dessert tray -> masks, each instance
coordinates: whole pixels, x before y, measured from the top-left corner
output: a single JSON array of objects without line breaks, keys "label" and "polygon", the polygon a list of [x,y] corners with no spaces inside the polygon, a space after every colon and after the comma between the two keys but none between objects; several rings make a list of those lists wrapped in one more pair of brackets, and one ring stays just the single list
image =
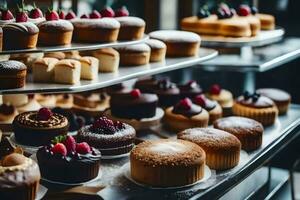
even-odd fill
[{"label": "dessert tray", "polygon": [[95,50],[103,48],[114,47],[118,47],[132,45],[136,44],[141,43],[149,39],[149,36],[145,34],[143,38],[139,40],[125,41],[120,41],[108,43],[101,43],[97,44],[89,43],[74,43],[74,42],[69,45],[63,46],[39,46],[33,49],[28,49],[12,50],[8,50],[0,51],[0,55],[16,54],[31,53],[40,53],[59,52],[63,52],[72,51],[79,50],[77,51],[91,50]]},{"label": "dessert tray", "polygon": [[209,60],[217,56],[218,52],[215,50],[203,48],[200,48],[199,53],[197,57],[170,58],[166,58],[164,62],[152,63],[147,65],[135,67],[122,67],[121,65],[117,73],[99,73],[98,79],[91,81],[81,80],[79,84],[74,85],[62,84],[40,83],[36,83],[32,82],[32,77],[28,74],[28,79],[25,87],[17,89],[4,90],[0,90],[0,94],[9,94],[32,93],[58,93],[67,92],[71,93],[80,92],[102,88],[128,80],[140,77],[145,76],[161,73],[183,68]]},{"label": "dessert tray", "polygon": [[231,37],[215,36],[201,35],[201,45],[207,47],[219,47],[234,48],[238,48],[246,46],[250,46],[254,47],[261,46],[274,43],[281,40],[285,32],[284,28],[278,27],[277,27],[273,30],[264,31],[262,30],[257,36],[251,37]]}]

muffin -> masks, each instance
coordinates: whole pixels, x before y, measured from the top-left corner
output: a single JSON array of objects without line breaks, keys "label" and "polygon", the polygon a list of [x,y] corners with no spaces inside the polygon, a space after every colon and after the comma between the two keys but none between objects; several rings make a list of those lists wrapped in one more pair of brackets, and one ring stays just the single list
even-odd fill
[{"label": "muffin", "polygon": [[172,187],[188,185],[196,182],[200,180],[204,177],[205,157],[205,152],[197,145],[187,141],[166,139],[160,139],[158,140],[152,140],[141,143],[132,150],[130,156],[131,177],[137,182],[151,186],[158,187]]},{"label": "muffin", "polygon": [[180,85],[178,85],[178,87],[180,90],[180,94],[181,98],[183,98],[187,97],[192,99],[199,95],[201,95],[203,92],[202,88],[200,86],[196,81],[192,80],[184,84]]},{"label": "muffin", "polygon": [[241,116],[254,119],[255,120],[261,123],[265,126],[271,125],[274,124],[276,119],[278,115],[278,109],[273,101],[267,97],[261,95],[256,93],[252,94],[248,93],[250,92],[245,92],[244,94],[236,99],[232,109],[234,115]]},{"label": "muffin", "polygon": [[136,40],[141,39],[144,35],[145,28],[146,24],[144,20],[140,18],[136,17],[126,16],[122,16],[124,17],[117,17],[115,18],[120,24],[121,25],[118,37],[118,40]]},{"label": "muffin", "polygon": [[117,155],[124,154],[130,152],[133,147],[136,133],[135,129],[131,126],[127,124],[117,121],[113,121],[105,117],[100,117],[91,125],[87,125],[79,130],[77,136],[77,140],[81,142],[87,142],[92,146],[100,150],[102,155]]},{"label": "muffin", "polygon": [[239,140],[233,135],[227,132],[220,130],[212,128],[191,128],[193,129],[188,129],[181,132],[177,134],[177,138],[189,141],[197,144],[205,151],[206,155],[206,163],[211,169],[220,170],[226,170],[234,167],[239,164],[240,156],[241,144]]},{"label": "muffin", "polygon": [[286,92],[282,90],[273,88],[261,88],[256,91],[257,93],[267,97],[274,101],[279,111],[279,115],[283,115],[287,113],[289,106],[291,102],[291,95]]},{"label": "muffin", "polygon": [[24,87],[26,79],[27,69],[26,65],[23,64],[23,63],[16,61],[10,60],[8,61],[1,61],[0,64],[0,89],[9,89],[20,88]]},{"label": "muffin", "polygon": [[165,59],[166,51],[166,45],[161,41],[154,39],[150,39],[145,42],[151,49],[150,60],[150,62],[159,62],[164,60]]},{"label": "muffin", "polygon": [[134,66],[145,65],[149,63],[150,59],[150,54],[151,50],[149,46],[145,44],[137,44],[128,46],[123,47],[119,47],[115,49],[120,53],[120,65],[123,66]]},{"label": "muffin", "polygon": [[201,94],[203,95],[200,95],[196,96],[193,100],[194,103],[202,107],[207,111],[208,111],[209,115],[209,124],[211,124],[216,120],[222,117],[223,113],[222,107],[218,104],[218,102],[211,100],[205,97],[205,95]]},{"label": "muffin", "polygon": [[188,128],[201,127],[206,127],[208,126],[209,116],[208,112],[201,107],[192,103],[192,102],[189,98],[185,98],[185,99],[179,101],[175,106],[167,108],[165,112],[164,122],[166,123],[167,127],[173,131],[178,132]]},{"label": "muffin", "polygon": [[264,128],[263,128],[262,124],[254,120],[248,118],[231,116],[233,117],[228,117],[220,119],[214,122],[213,127],[214,125],[214,128],[222,130],[230,133],[237,137],[240,141],[243,149],[247,151],[252,151],[257,149],[261,147],[262,143],[263,135]]},{"label": "muffin", "polygon": [[13,127],[16,141],[21,144],[33,146],[39,146],[47,144],[57,135],[63,135],[67,134],[69,124],[67,118],[61,115],[56,113],[52,113],[52,111],[46,108],[42,108],[38,111],[31,111],[22,113],[16,116],[13,122]]},{"label": "muffin", "polygon": [[118,71],[119,64],[120,60],[120,56],[118,52],[112,48],[104,48],[92,52],[92,55],[97,58],[98,58],[99,62],[99,72],[114,72]]},{"label": "muffin", "polygon": [[99,173],[101,154],[98,150],[92,147],[86,142],[78,143],[76,141],[72,136],[57,136],[51,143],[46,146],[39,148],[36,155],[37,157],[38,164],[40,168],[42,177],[49,180],[54,181],[66,183],[80,183],[88,181],[93,179],[97,177]]},{"label": "muffin", "polygon": [[159,40],[163,41],[166,45],[167,49],[166,53],[167,57],[184,57],[195,56],[197,55],[201,40],[200,36],[194,33],[185,31],[167,30],[159,30],[161,31],[156,31],[149,33],[150,38]]}]

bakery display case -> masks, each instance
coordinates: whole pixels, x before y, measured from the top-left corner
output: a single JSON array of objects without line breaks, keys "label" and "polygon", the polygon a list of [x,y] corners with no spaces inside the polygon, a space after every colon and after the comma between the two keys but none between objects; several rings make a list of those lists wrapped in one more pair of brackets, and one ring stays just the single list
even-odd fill
[{"label": "bakery display case", "polygon": [[[175,11],[178,15],[178,27],[166,30],[157,20],[171,20],[162,17],[162,1],[156,1],[152,4],[146,0],[141,2],[127,2],[129,10],[118,1],[45,1],[41,4],[53,4],[53,9],[44,10],[37,5],[22,1],[17,12],[12,12],[10,7],[1,10],[0,23],[1,34],[0,69],[0,199],[143,199],[273,199],[289,181],[290,175],[286,170],[273,169],[270,164],[273,158],[300,135],[300,107],[289,93],[281,89],[257,86],[256,75],[297,60],[300,54],[300,38],[286,36],[287,30],[278,25],[274,15],[259,12],[253,3],[246,4],[204,3],[193,1],[171,3],[185,9]],[[208,87],[203,87],[199,72],[242,73],[243,79],[238,93],[229,87],[216,84],[220,80],[216,80]],[[136,8],[153,9],[157,16],[150,15],[149,10],[142,16],[142,11]],[[291,194],[295,197],[295,190],[292,186]],[[172,8],[165,12],[175,12]],[[150,28],[145,28],[149,22]]]}]

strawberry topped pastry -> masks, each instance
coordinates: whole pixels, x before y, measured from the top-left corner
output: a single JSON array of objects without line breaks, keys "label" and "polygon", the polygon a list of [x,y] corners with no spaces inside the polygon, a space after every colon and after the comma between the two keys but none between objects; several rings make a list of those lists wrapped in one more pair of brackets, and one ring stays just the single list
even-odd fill
[{"label": "strawberry topped pastry", "polygon": [[80,183],[88,181],[97,177],[99,172],[101,155],[100,151],[92,147],[86,142],[77,142],[74,137],[70,136],[62,135],[64,136],[57,136],[47,145],[39,149],[36,154],[38,162],[42,177],[49,180],[54,181],[66,183]]},{"label": "strawberry topped pastry", "polygon": [[43,21],[45,21],[45,19],[43,15],[43,13],[35,4],[34,2],[33,7],[30,11],[29,14],[28,18],[29,16],[29,21],[32,22],[37,25],[38,24]]},{"label": "strawberry topped pastry", "polygon": [[1,10],[0,22],[0,26],[3,26],[4,24],[14,22],[15,20],[14,16],[10,10],[6,8],[6,9]]},{"label": "strawberry topped pastry", "polygon": [[[60,18],[64,16],[60,16],[56,11],[50,9],[46,12],[45,16],[46,20],[38,24],[40,31],[38,43],[41,45],[46,46],[67,45],[69,45],[71,42],[74,28],[71,22],[67,20],[63,19]],[[68,16],[71,17],[71,14]]]},{"label": "strawberry topped pastry", "polygon": [[3,30],[3,46],[5,50],[9,50],[26,49],[35,48],[37,43],[39,31],[38,27],[33,23],[28,21],[29,19],[27,13],[24,9],[24,7],[21,7],[16,13],[16,15],[15,22],[11,21],[12,19],[11,13],[8,9],[3,16],[3,11],[2,14],[2,19],[6,19],[10,22],[4,24],[2,28]]},{"label": "strawberry topped pastry", "polygon": [[77,42],[92,43],[115,42],[118,37],[120,27],[120,23],[115,19],[113,18],[115,15],[114,11],[109,7],[106,7],[99,12],[95,10],[88,14],[84,14],[78,19],[72,19],[71,21],[74,26],[74,35],[73,40]]},{"label": "strawberry topped pastry", "polygon": [[39,146],[47,144],[56,136],[61,135],[66,135],[68,131],[69,123],[67,118],[62,115],[57,113],[53,113],[52,111],[47,108],[42,108],[37,111],[31,111],[22,113],[16,116],[13,122],[13,127],[16,141],[21,144],[32,146]]},{"label": "strawberry topped pastry", "polygon": [[114,121],[106,117],[99,117],[94,123],[90,125],[85,126],[78,131],[77,139],[82,142],[86,142],[90,144],[101,151],[102,155],[116,155],[128,153],[134,146],[134,142],[136,134],[135,129],[131,126],[125,123],[118,121]]}]

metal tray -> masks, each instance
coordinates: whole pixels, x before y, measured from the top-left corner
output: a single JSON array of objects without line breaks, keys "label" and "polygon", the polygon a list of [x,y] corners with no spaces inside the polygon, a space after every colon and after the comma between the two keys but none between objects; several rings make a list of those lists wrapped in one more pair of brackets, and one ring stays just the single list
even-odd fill
[{"label": "metal tray", "polygon": [[258,36],[252,37],[238,37],[240,38],[232,37],[212,36],[201,36],[202,42],[201,40],[201,45],[205,47],[211,47],[232,48],[239,48],[247,46],[258,47],[256,46],[261,46],[269,44],[271,44],[280,40],[281,40],[285,32],[283,28],[277,26],[275,30],[265,31],[261,31]]},{"label": "metal tray", "polygon": [[105,87],[119,83],[131,79],[170,71],[191,66],[195,65],[213,58],[219,54],[216,50],[201,48],[197,57],[171,58],[166,58],[165,61],[157,63],[152,63],[147,65],[135,67],[120,67],[117,73],[99,73],[98,79],[91,81],[81,80],[79,84],[75,85],[58,84],[44,83],[33,83],[29,74],[28,77],[27,83],[24,88],[16,89],[4,90],[0,90],[0,94],[8,94],[31,93],[61,93],[65,92],[72,93],[85,91],[97,89]]},{"label": "metal tray", "polygon": [[33,49],[10,50],[0,51],[0,55],[18,54],[37,53],[61,52],[73,51],[77,50],[80,51],[91,50],[95,50],[103,48],[114,47],[119,47],[123,46],[132,45],[144,42],[148,39],[149,39],[149,36],[145,34],[143,38],[139,40],[125,41],[119,41],[108,43],[91,44],[89,43],[71,43],[70,45],[62,46],[39,46]]}]

